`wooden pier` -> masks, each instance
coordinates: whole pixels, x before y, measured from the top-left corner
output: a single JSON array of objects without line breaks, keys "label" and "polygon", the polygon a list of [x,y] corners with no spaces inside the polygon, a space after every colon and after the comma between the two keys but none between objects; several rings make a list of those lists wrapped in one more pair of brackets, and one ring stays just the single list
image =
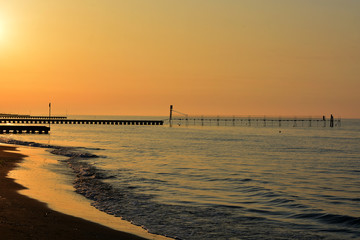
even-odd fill
[{"label": "wooden pier", "polygon": [[84,119],[82,120],[74,119],[70,119],[59,117],[60,118],[50,117],[27,117],[25,118],[0,118],[0,123],[7,124],[5,123],[18,124],[89,124],[96,125],[94,124],[103,125],[163,125],[165,121],[161,120],[88,120]]},{"label": "wooden pier", "polygon": [[[279,127],[325,127],[341,127],[341,119],[334,119],[332,113],[328,120],[325,116],[319,117],[280,117],[258,116],[193,116],[174,110],[173,105],[170,105],[170,113],[168,122],[170,127],[173,125],[177,125],[179,126],[183,125],[188,126],[190,125],[194,126],[198,125],[205,126],[259,126],[264,127],[268,126]],[[175,116],[173,113],[179,114]]]},{"label": "wooden pier", "polygon": [[[49,117],[47,116],[40,116],[24,115],[15,115],[1,114],[0,117],[0,119],[49,119]],[[67,119],[67,117],[63,116],[51,116],[50,119],[54,119],[52,120],[59,119]]]},{"label": "wooden pier", "polygon": [[50,130],[50,128],[45,126],[30,126],[12,125],[0,125],[0,134],[10,134],[27,133],[36,134],[34,133],[43,134],[48,134]]},{"label": "wooden pier", "polygon": [[340,127],[341,125],[341,120],[339,119],[335,120],[332,126],[330,120],[324,120],[320,117],[316,118],[287,118],[265,117],[220,117],[198,116],[186,116],[184,117],[173,117],[169,121],[169,125],[188,126],[242,126],[265,127],[335,127],[333,126]]}]

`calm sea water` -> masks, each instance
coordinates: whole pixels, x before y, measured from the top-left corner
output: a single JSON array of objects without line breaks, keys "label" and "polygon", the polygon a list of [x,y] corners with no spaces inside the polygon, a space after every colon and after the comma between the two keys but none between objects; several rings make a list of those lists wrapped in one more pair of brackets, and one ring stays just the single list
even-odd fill
[{"label": "calm sea water", "polygon": [[[51,135],[8,135],[1,140],[17,139],[16,143],[47,148],[55,154],[65,155],[70,158],[63,165],[70,165],[69,174],[73,175],[76,191],[92,200],[95,207],[110,214],[122,217],[155,233],[181,239],[355,239],[360,237],[360,120],[343,120],[341,127],[332,128],[319,126],[307,127],[244,126],[240,127],[222,126],[178,126],[171,128],[167,126],[120,126],[98,125],[52,125]],[[111,118],[95,116],[98,120]]]}]

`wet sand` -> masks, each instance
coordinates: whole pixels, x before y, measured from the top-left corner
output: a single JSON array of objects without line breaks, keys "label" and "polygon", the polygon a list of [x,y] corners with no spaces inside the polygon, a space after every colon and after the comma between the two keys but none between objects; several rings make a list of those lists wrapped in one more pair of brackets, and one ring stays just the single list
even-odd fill
[{"label": "wet sand", "polygon": [[114,230],[110,228],[78,218],[57,212],[48,208],[46,204],[20,194],[17,191],[25,188],[14,182],[14,180],[7,177],[8,172],[14,168],[25,156],[17,152],[15,147],[0,145],[0,231],[1,239],[11,240],[24,239],[37,239],[41,240],[53,239],[75,239],[79,240],[84,239],[109,239],[113,240],[132,239],[136,240],[145,239],[134,235]]}]

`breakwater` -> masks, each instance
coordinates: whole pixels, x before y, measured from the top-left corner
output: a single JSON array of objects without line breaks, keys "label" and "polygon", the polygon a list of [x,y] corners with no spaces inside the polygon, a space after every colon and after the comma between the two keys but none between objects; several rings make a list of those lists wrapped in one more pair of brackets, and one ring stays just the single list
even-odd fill
[{"label": "breakwater", "polygon": [[13,133],[11,134],[26,133],[30,133],[34,134],[35,133],[44,134],[48,134],[50,130],[50,128],[45,126],[28,126],[10,125],[6,125],[4,126],[0,126],[0,134],[8,134]]}]

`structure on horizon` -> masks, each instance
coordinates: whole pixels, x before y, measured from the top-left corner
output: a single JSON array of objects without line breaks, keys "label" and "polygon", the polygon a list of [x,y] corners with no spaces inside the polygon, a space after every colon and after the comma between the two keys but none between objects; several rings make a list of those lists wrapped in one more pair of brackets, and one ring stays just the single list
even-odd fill
[{"label": "structure on horizon", "polygon": [[[213,126],[264,126],[262,127],[271,126],[276,126],[280,127],[284,126],[295,127],[314,127],[316,124],[316,127],[324,127],[328,126],[332,128],[336,126],[339,127],[341,126],[341,118],[335,120],[332,113],[328,121],[325,116],[321,117],[280,117],[258,116],[205,116],[193,115],[193,116],[174,110],[173,105],[170,105],[169,126],[172,127],[175,121],[177,125],[183,125],[187,126],[190,125]],[[174,112],[178,114],[178,116],[174,116]]]}]

